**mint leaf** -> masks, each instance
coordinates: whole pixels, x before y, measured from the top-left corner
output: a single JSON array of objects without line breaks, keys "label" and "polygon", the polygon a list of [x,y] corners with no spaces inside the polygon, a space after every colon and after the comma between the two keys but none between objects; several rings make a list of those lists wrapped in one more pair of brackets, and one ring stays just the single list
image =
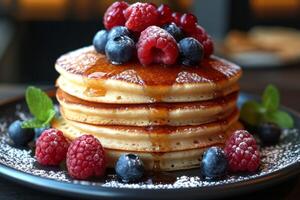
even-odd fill
[{"label": "mint leaf", "polygon": [[244,103],[241,109],[240,116],[240,117],[243,121],[248,123],[249,124],[254,126],[258,124],[261,120],[262,114],[260,114],[264,112],[264,107],[255,101],[249,101],[245,103]]},{"label": "mint leaf", "polygon": [[250,125],[256,126],[263,122],[271,122],[276,124],[282,128],[291,128],[294,126],[294,122],[293,118],[289,115],[289,113],[282,111],[279,110],[280,98],[280,94],[278,90],[275,86],[271,85],[268,85],[264,91],[262,97],[262,102],[261,104],[255,101],[249,101],[245,102],[241,109],[240,117],[242,121],[246,122]]},{"label": "mint leaf", "polygon": [[282,128],[293,128],[294,124],[294,120],[293,119],[287,112],[281,111],[274,111],[276,112],[272,112],[266,113],[265,118],[266,121],[275,123],[281,127]]},{"label": "mint leaf", "polygon": [[271,85],[268,85],[264,91],[262,97],[262,103],[266,110],[269,111],[273,112],[277,110],[279,106],[280,100],[280,95],[278,90],[275,86]]},{"label": "mint leaf", "polygon": [[38,88],[32,86],[27,88],[25,98],[26,96],[26,101],[30,112],[34,117],[33,119],[25,121],[22,124],[22,128],[40,128],[48,125],[54,117],[56,113],[55,112],[54,106],[52,101],[45,92]]},{"label": "mint leaf", "polygon": [[34,118],[35,119],[31,119],[23,122],[21,126],[23,128],[39,128],[43,127],[43,122],[39,121],[38,119]]},{"label": "mint leaf", "polygon": [[44,122],[44,121],[48,120],[49,116],[48,117],[50,110],[54,110],[53,102],[52,101],[47,95],[47,94],[40,89],[32,86],[31,86],[27,88],[26,93],[26,101],[31,114],[33,115],[39,120]]},{"label": "mint leaf", "polygon": [[51,122],[54,117],[56,113],[54,109],[53,110],[49,110],[48,115],[47,121],[46,119],[43,124],[46,125],[47,125]]}]

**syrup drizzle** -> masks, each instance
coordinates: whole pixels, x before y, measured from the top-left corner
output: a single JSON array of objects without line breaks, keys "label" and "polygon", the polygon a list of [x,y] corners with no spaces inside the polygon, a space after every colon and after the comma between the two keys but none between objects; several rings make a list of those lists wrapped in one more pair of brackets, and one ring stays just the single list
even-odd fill
[{"label": "syrup drizzle", "polygon": [[[196,83],[210,83],[216,86],[215,95],[216,96],[222,95],[222,91],[218,89],[216,83],[227,80],[228,79],[241,71],[239,67],[220,59],[214,58],[205,59],[197,66],[191,66],[189,67],[178,64],[179,65],[168,66],[157,64],[146,66],[142,66],[138,61],[134,61],[120,65],[114,65],[109,62],[104,55],[98,53],[91,47],[87,47],[67,54],[58,59],[56,64],[59,65],[67,71],[77,74],[82,74],[87,87],[86,94],[92,96],[104,96],[107,92],[104,80],[111,79],[119,80],[142,85],[145,93],[157,102],[161,101],[168,93],[170,88],[173,84]],[[159,86],[154,89],[153,86]]]}]

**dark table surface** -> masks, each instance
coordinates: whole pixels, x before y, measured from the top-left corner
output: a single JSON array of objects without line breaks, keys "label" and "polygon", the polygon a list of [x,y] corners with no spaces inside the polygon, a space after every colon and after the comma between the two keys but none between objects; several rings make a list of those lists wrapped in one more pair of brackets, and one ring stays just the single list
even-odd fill
[{"label": "dark table surface", "polygon": [[[256,94],[260,94],[267,84],[271,83],[277,86],[281,90],[282,104],[299,112],[300,110],[300,65],[294,66],[272,69],[266,69],[244,70],[244,74],[241,80],[241,87],[242,91]],[[249,194],[233,197],[237,199],[259,199],[263,198],[268,199],[285,199],[287,200],[300,199],[300,176],[295,176],[295,177],[273,186]],[[47,200],[51,200],[56,199],[60,200],[70,199],[59,195],[39,191],[14,183],[3,178],[0,178],[0,200],[36,200],[40,199]],[[23,85],[8,85],[0,84],[0,100],[15,96],[23,93],[25,86]]]}]

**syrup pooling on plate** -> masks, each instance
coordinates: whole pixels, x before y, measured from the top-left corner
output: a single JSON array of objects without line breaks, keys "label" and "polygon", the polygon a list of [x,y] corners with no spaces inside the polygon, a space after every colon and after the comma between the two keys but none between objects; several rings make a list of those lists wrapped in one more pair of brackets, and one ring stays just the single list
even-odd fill
[{"label": "syrup pooling on plate", "polygon": [[[65,55],[58,59],[57,64],[67,71],[84,76],[84,80],[87,85],[87,94],[94,96],[106,94],[105,80],[110,79],[125,81],[131,83],[141,85],[143,86],[145,92],[156,101],[160,101],[168,92],[171,86],[175,84],[196,83],[206,83],[215,84],[226,80],[240,72],[240,68],[235,65],[213,57],[211,58],[205,59],[197,66],[189,66],[189,67],[178,64],[169,66],[159,64],[155,64],[147,66],[143,66],[135,60],[131,62],[117,66],[110,63],[104,55],[96,52],[91,46]],[[157,87],[154,91],[151,87],[154,86],[160,86],[160,88],[157,92]],[[216,87],[216,95],[219,91]]]}]

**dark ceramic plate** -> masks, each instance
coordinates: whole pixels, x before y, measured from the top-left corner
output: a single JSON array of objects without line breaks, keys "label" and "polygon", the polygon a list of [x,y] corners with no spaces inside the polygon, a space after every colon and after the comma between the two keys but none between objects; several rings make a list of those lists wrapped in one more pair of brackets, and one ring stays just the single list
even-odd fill
[{"label": "dark ceramic plate", "polygon": [[[0,174],[4,177],[28,186],[42,190],[58,193],[62,195],[91,198],[96,199],[111,199],[115,198],[130,199],[158,199],[209,198],[223,197],[238,194],[255,190],[271,185],[297,174],[300,170],[300,138],[299,134],[300,124],[300,115],[288,109],[283,109],[289,112],[295,120],[295,129],[291,130],[285,130],[279,144],[275,146],[261,148],[262,162],[260,169],[257,173],[251,174],[241,174],[229,175],[222,180],[214,181],[205,181],[200,176],[199,169],[185,170],[171,173],[155,174],[147,174],[145,178],[140,183],[130,184],[123,184],[118,182],[113,171],[108,171],[107,176],[101,179],[95,179],[87,181],[77,181],[70,178],[67,174],[64,166],[47,168],[37,164],[33,156],[32,148],[20,149],[12,147],[6,133],[7,127],[10,122],[18,118],[24,119],[28,117],[28,113],[24,101],[24,97],[10,101],[4,102],[0,105]],[[253,96],[242,93],[239,100],[239,104],[249,99],[253,99]]]}]

